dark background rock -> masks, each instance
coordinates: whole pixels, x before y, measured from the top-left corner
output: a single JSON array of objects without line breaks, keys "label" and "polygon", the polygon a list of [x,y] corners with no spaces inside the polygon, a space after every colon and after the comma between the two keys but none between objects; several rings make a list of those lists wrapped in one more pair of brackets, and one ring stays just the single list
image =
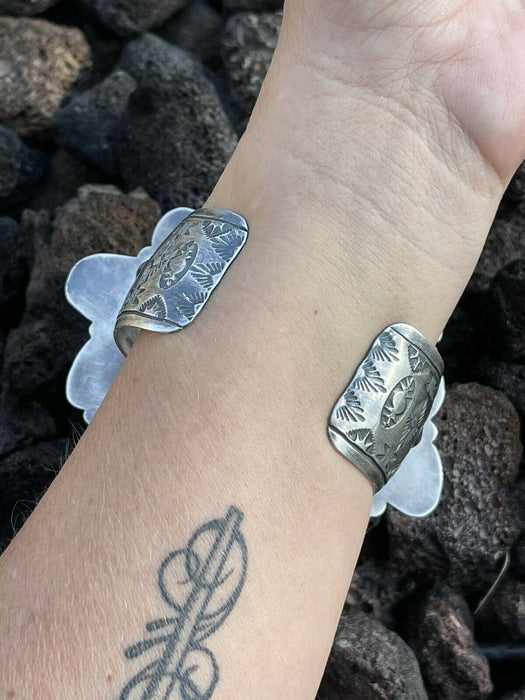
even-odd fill
[{"label": "dark background rock", "polygon": [[439,431],[436,442],[442,458],[444,470],[444,491],[438,507],[430,516],[422,519],[411,518],[393,509],[386,515],[389,528],[391,561],[402,571],[413,573],[423,581],[430,582],[434,579],[444,579],[466,592],[486,588],[494,579],[503,556],[516,539],[519,529],[519,522],[510,497],[510,490],[517,476],[521,452],[519,419],[514,408],[504,395],[487,387],[472,383],[449,386],[443,408],[435,421]]},{"label": "dark background rock", "polygon": [[499,586],[491,598],[476,617],[476,628],[479,638],[485,641],[498,642],[525,642],[525,582],[521,582],[514,579],[507,578]]},{"label": "dark background rock", "polygon": [[149,0],[145,2],[141,0],[82,0],[85,6],[89,7],[105,25],[119,35],[127,36],[141,33],[162,23],[178,10],[186,4],[188,0]]},{"label": "dark background rock", "polygon": [[125,109],[130,95],[136,87],[136,82],[130,75],[122,71],[117,71],[90,90],[83,93],[64,107],[58,110],[52,118],[51,127],[55,141],[64,148],[78,153],[108,173],[114,175],[118,175],[118,168],[115,144],[118,120]]},{"label": "dark background rock", "polygon": [[126,196],[113,186],[83,186],[76,197],[58,210],[49,240],[42,239],[34,242],[35,255],[26,296],[27,306],[20,325],[9,332],[6,345],[4,364],[4,380],[9,392],[25,402],[39,401],[59,422],[65,409],[64,384],[66,374],[77,352],[87,339],[88,321],[79,315],[66,301],[63,290],[66,277],[74,263],[86,255],[101,251],[136,255],[139,250],[150,241],[152,230],[160,214],[159,206],[143,193],[137,192]]},{"label": "dark background rock", "polygon": [[18,182],[22,159],[22,144],[16,133],[0,125],[0,201],[12,194]]},{"label": "dark background rock", "polygon": [[41,19],[0,17],[0,117],[0,122],[16,131],[20,136],[32,136],[40,134],[48,128],[50,119],[82,71],[90,66],[90,49],[82,33],[77,28],[60,26]]},{"label": "dark background rock", "polygon": [[271,61],[277,42],[282,21],[282,12],[278,11],[258,14],[246,12],[232,15],[227,22],[223,38],[223,57],[230,84],[233,98],[242,109],[249,113],[253,108]]},{"label": "dark background rock", "polygon": [[283,0],[222,0],[223,7],[227,10],[247,10],[255,12],[262,12],[264,11],[282,8],[283,4]]},{"label": "dark background rock", "polygon": [[506,359],[512,362],[525,362],[525,256],[510,263],[500,270],[490,285],[487,320],[490,331],[488,335],[488,343],[493,355],[501,359]]},{"label": "dark background rock", "polygon": [[325,674],[318,693],[317,700],[345,700],[352,698],[363,700],[392,700],[396,698],[407,700],[425,700],[428,696],[425,689],[418,664],[413,652],[399,636],[359,610],[348,610],[343,612],[337,631]]},{"label": "dark background rock", "polygon": [[4,330],[17,325],[21,316],[24,304],[24,293],[29,277],[29,252],[27,244],[17,222],[9,217],[0,217],[0,324]]},{"label": "dark background rock", "polygon": [[[156,72],[159,77],[151,79],[133,93],[120,120],[117,150],[121,171],[129,187],[142,185],[150,195],[159,202],[163,210],[182,205],[196,207],[201,206],[213,188],[235,148],[237,137],[212,84],[204,75],[200,66],[190,55],[174,47],[162,47],[170,57],[170,64],[144,68],[151,75]],[[120,64],[130,67],[132,57],[138,64],[144,57],[133,57],[128,53]],[[139,71],[132,64],[130,72],[140,82]],[[153,44],[154,48],[163,40],[158,39]]]},{"label": "dark background rock", "polygon": [[58,0],[0,0],[0,15],[6,14],[11,15],[34,15],[42,13],[50,7],[58,2]]},{"label": "dark background rock", "polygon": [[216,69],[220,66],[221,38],[223,30],[223,20],[221,14],[205,0],[193,0],[166,22],[158,31],[164,39],[191,53],[197,57],[206,65]]},{"label": "dark background rock", "polygon": [[405,611],[405,620],[403,634],[418,658],[430,698],[438,700],[481,700],[488,697],[493,690],[488,663],[474,640],[472,616],[464,599],[448,587],[438,584],[427,596],[421,604]]},{"label": "dark background rock", "polygon": [[45,172],[47,163],[46,155],[38,149],[28,147],[21,142],[17,134],[13,131],[4,127],[0,126],[0,211],[11,216],[18,217],[24,204],[30,200]]},{"label": "dark background rock", "polygon": [[510,400],[521,416],[522,422],[525,415],[525,364],[520,364],[494,361],[493,359],[485,357],[472,369],[472,376],[476,381],[494,388],[504,393]]}]

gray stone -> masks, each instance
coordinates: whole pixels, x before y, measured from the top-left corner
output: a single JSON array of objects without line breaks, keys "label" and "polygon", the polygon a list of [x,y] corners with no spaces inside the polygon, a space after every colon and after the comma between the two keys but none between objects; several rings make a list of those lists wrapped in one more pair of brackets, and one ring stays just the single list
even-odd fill
[{"label": "gray stone", "polygon": [[279,35],[282,19],[282,12],[278,11],[258,14],[247,12],[232,15],[227,22],[223,38],[223,58],[229,80],[232,96],[235,101],[245,112],[250,113],[254,106],[264,79],[268,70]]},{"label": "gray stone", "polygon": [[192,56],[156,37],[155,41],[147,40],[157,57],[162,50],[167,59],[162,67],[155,62],[144,65],[144,54],[132,56],[128,51],[120,65],[126,65],[139,84],[144,86],[134,91],[120,120],[117,150],[121,173],[130,187],[141,186],[166,209],[178,206],[200,207],[213,188],[235,148],[237,137],[212,84],[204,75],[201,65]]},{"label": "gray stone", "polygon": [[113,176],[119,173],[115,149],[117,123],[127,104],[130,95],[136,87],[136,82],[130,75],[122,71],[117,71],[90,90],[83,93],[64,107],[58,110],[53,117],[51,124],[53,137],[58,144],[81,155]]},{"label": "gray stone", "polygon": [[90,49],[79,29],[57,25],[41,19],[0,17],[0,121],[22,136],[31,136],[40,134],[48,128],[50,120],[82,70],[90,66]]},{"label": "gray stone", "polygon": [[159,33],[163,38],[198,57],[203,63],[213,68],[217,68],[221,62],[221,37],[223,30],[223,20],[220,14],[205,0],[193,0],[183,9],[171,18],[159,29]]},{"label": "gray stone", "polygon": [[34,15],[42,13],[50,7],[56,4],[59,0],[0,0],[0,15]]},{"label": "gray stone", "polygon": [[347,700],[352,697],[361,700],[390,700],[394,699],[413,700],[426,700],[427,695],[415,655],[408,645],[396,634],[358,610],[345,610],[341,617],[330,656],[316,700]]},{"label": "gray stone", "polygon": [[452,585],[466,592],[486,590],[497,574],[503,557],[517,537],[519,527],[517,515],[509,493],[517,475],[521,452],[519,420],[514,408],[504,395],[490,388],[473,383],[449,386],[445,403],[435,422],[439,432],[436,443],[442,458],[444,470],[444,491],[437,509],[428,517],[421,519],[411,518],[392,509],[387,514],[391,563],[405,573],[411,573],[424,582],[430,582],[434,579],[445,579]]},{"label": "gray stone", "polygon": [[141,33],[151,28],[161,24],[178,10],[187,4],[188,0],[149,0],[145,2],[141,0],[83,0],[83,4],[91,9],[105,25],[121,36],[128,36]]},{"label": "gray stone", "polygon": [[430,697],[437,700],[481,700],[489,696],[493,689],[488,663],[474,640],[472,616],[466,603],[462,597],[441,583],[428,594],[421,606],[410,611],[406,617],[410,617],[405,636],[417,656]]},{"label": "gray stone", "polygon": [[109,252],[134,255],[150,241],[152,230],[160,215],[159,206],[143,193],[137,192],[127,195],[112,186],[87,186],[80,189],[76,198],[57,210],[51,235],[35,242],[35,255],[26,296],[27,307],[19,327],[10,332],[6,344],[4,366],[4,381],[11,395],[26,402],[36,400],[49,407],[64,403],[64,380],[74,357],[87,338],[88,321],[67,303],[63,290],[65,280],[72,266],[82,257],[97,252]]}]

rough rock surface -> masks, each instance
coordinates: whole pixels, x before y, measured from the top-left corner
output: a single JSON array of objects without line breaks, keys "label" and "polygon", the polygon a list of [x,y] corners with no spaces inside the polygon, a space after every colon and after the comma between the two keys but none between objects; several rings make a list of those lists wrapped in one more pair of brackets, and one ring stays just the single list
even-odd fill
[{"label": "rough rock surface", "polygon": [[440,504],[431,515],[423,519],[413,519],[392,509],[387,514],[391,560],[401,571],[410,572],[427,581],[436,578],[446,579],[453,587],[460,587],[465,591],[485,587],[494,579],[503,556],[516,538],[519,526],[517,516],[511,502],[509,490],[516,478],[521,452],[518,416],[511,403],[500,393],[490,388],[472,383],[449,386],[444,406],[435,421],[440,433],[436,442],[441,454],[444,470],[444,490]]},{"label": "rough rock surface", "polygon": [[510,642],[517,642],[525,640],[525,583],[514,579],[506,579],[499,585],[493,597],[489,600],[476,619],[477,630],[483,638],[491,641]]},{"label": "rough rock surface", "polygon": [[160,215],[159,206],[143,193],[137,192],[126,195],[113,186],[86,186],[79,189],[78,196],[57,211],[50,240],[35,241],[36,252],[26,296],[27,307],[20,326],[9,333],[5,351],[4,378],[11,392],[21,399],[38,400],[45,404],[53,405],[58,395],[63,402],[63,381],[75,355],[86,340],[88,323],[67,303],[63,291],[64,282],[72,266],[82,257],[97,252],[117,252],[123,254],[134,254],[149,242],[153,228]]},{"label": "rough rock surface", "polygon": [[412,611],[405,637],[417,656],[430,697],[442,700],[481,700],[489,695],[493,689],[487,660],[481,653],[473,637],[473,623],[472,616],[464,599],[449,588],[440,584],[430,591],[421,606]]},{"label": "rough rock surface", "polygon": [[375,563],[372,559],[368,559],[359,565],[355,570],[345,603],[351,608],[360,610],[378,620],[387,626],[396,624],[392,615],[392,609],[415,589],[415,583],[414,579],[395,569]]},{"label": "rough rock surface", "polygon": [[160,35],[168,41],[198,57],[203,63],[213,68],[217,67],[220,63],[221,39],[223,28],[223,21],[221,15],[205,0],[193,0],[186,7],[167,21],[159,30]]},{"label": "rough rock surface", "polygon": [[0,121],[22,136],[30,136],[41,133],[48,128],[50,119],[83,69],[90,65],[90,49],[82,33],[78,29],[57,25],[41,19],[0,17]]},{"label": "rough rock surface", "polygon": [[105,184],[108,179],[108,175],[92,164],[63,149],[58,149],[50,158],[46,176],[40,184],[34,197],[28,204],[28,208],[36,211],[42,209],[53,213],[57,207],[61,206],[76,195],[79,188],[86,183],[94,183]]},{"label": "rough rock surface", "polygon": [[0,15],[34,15],[42,13],[50,7],[56,4],[59,0],[0,0]]},{"label": "rough rock surface", "polygon": [[249,114],[252,110],[269,67],[278,38],[282,21],[282,11],[257,14],[248,12],[235,14],[230,17],[226,24],[223,40],[223,57],[230,84],[232,95],[237,104]]},{"label": "rough rock surface", "polygon": [[255,12],[262,12],[267,10],[277,9],[283,7],[283,0],[222,0],[223,7],[227,10],[247,10]]},{"label": "rough rock surface", "polygon": [[104,24],[118,34],[124,36],[142,33],[152,27],[158,26],[186,4],[189,0],[149,0],[145,2],[141,0],[83,0],[84,5],[90,8]]},{"label": "rough rock surface", "polygon": [[[488,311],[488,326],[491,330],[489,337],[489,344],[494,355],[502,359],[504,358],[512,362],[525,363],[525,257],[510,263],[500,270],[490,285]],[[522,235],[525,239],[525,228]]]},{"label": "rough rock surface", "polygon": [[32,197],[39,182],[44,174],[46,166],[46,155],[38,149],[28,147],[22,143],[17,134],[13,131],[4,127],[0,126],[0,209],[3,213],[18,217],[21,209]]},{"label": "rough rock surface", "polygon": [[22,308],[23,293],[29,277],[29,267],[28,262],[29,252],[24,238],[16,221],[8,217],[0,217],[0,325],[5,328],[10,327],[17,324]]},{"label": "rough rock surface", "polygon": [[64,148],[78,153],[110,174],[117,175],[118,169],[115,146],[117,123],[127,104],[130,95],[136,87],[136,82],[130,75],[122,71],[117,71],[90,90],[83,93],[55,113],[51,123],[52,132],[56,142]]},{"label": "rough rock surface", "polygon": [[458,306],[450,318],[443,332],[443,337],[439,344],[439,351],[443,358],[445,367],[445,378],[447,385],[466,378],[471,379],[471,370],[473,365],[477,360],[484,346],[477,341],[475,334],[475,328],[468,315]]},{"label": "rough rock surface", "polygon": [[68,441],[64,438],[46,442],[41,442],[12,453],[0,459],[0,551],[7,545],[9,541],[18,530],[36,502],[43,493],[54,477],[67,455],[68,449]]},{"label": "rough rock surface", "polygon": [[467,293],[477,293],[488,290],[491,281],[502,267],[519,258],[525,258],[525,219],[519,216],[514,216],[510,218],[495,218],[479,260],[467,288]]},{"label": "rough rock surface", "polygon": [[498,362],[485,358],[473,369],[473,377],[478,381],[504,393],[513,404],[522,418],[522,421],[525,416],[525,364],[517,364],[505,362]]},{"label": "rough rock surface", "polygon": [[391,700],[395,698],[407,700],[426,700],[427,695],[415,655],[405,642],[396,634],[358,610],[347,610],[342,614],[323,680],[316,700],[345,700],[352,698],[363,700]]},{"label": "rough rock surface", "polygon": [[[167,44],[162,48],[169,57],[169,62],[158,73],[157,66],[149,68],[150,74],[156,71],[158,75],[133,93],[120,120],[117,150],[121,172],[130,187],[141,186],[166,209],[182,205],[194,207],[201,206],[213,188],[235,148],[237,137],[222,107],[214,87],[204,75],[200,64],[188,54],[158,39],[153,44]],[[122,63],[129,66],[133,58],[140,64],[145,57],[131,57],[129,52]],[[169,80],[159,75],[167,72],[171,75]],[[134,66],[130,73],[136,77]]]}]

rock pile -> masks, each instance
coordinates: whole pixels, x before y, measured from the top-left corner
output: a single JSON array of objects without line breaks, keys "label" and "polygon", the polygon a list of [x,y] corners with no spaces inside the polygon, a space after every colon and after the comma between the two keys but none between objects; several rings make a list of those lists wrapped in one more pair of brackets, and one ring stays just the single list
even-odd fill
[{"label": "rock pile", "polygon": [[[162,211],[177,205],[201,206],[234,149],[252,109],[273,54],[282,21],[281,0],[81,0],[70,4],[47,0],[0,0],[0,546],[5,546],[60,467],[82,429],[81,416],[64,401],[64,380],[73,357],[87,338],[87,323],[64,301],[63,286],[68,271],[80,257],[100,251],[134,254],[149,241],[152,229]],[[441,347],[450,389],[437,423],[445,474],[444,496],[437,511],[418,522],[390,509],[367,536],[318,696],[319,700],[524,698],[525,587],[524,476],[520,468],[520,432],[525,414],[525,170],[523,166],[508,188],[475,273],[446,330]],[[504,567],[505,575],[488,602],[482,600]]]}]

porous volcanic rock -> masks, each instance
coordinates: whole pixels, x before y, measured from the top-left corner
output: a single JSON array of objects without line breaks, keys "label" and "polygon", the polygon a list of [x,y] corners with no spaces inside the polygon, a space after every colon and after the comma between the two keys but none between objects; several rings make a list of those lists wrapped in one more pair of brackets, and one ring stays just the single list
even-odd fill
[{"label": "porous volcanic rock", "polygon": [[[166,209],[183,205],[193,207],[201,206],[213,188],[235,148],[237,137],[212,84],[204,75],[201,65],[192,56],[157,38],[154,46],[161,42],[169,60],[163,67],[148,67],[149,73],[157,72],[157,78],[152,78],[132,94],[119,123],[119,135],[117,141],[117,151],[121,172],[130,187],[141,186]],[[129,66],[132,58],[128,52],[121,64]],[[144,56],[135,56],[136,63],[143,64]],[[136,78],[136,71],[132,65],[131,74]]]},{"label": "porous volcanic rock", "polygon": [[263,81],[268,70],[279,35],[282,19],[282,11],[257,14],[249,12],[238,13],[231,16],[227,22],[223,36],[223,58],[229,80],[232,96],[236,103],[247,113],[251,112],[258,96]]},{"label": "porous volcanic rock", "polygon": [[489,696],[493,688],[487,659],[483,656],[474,639],[472,616],[464,599],[448,587],[440,584],[430,591],[421,605],[412,609],[406,626],[405,637],[417,656],[430,697],[442,700],[481,700]]},{"label": "porous volcanic rock", "polygon": [[37,149],[28,147],[23,144],[15,132],[0,125],[0,212],[13,216],[18,217],[22,208],[32,197],[38,184],[45,172],[47,159],[44,153]]},{"label": "porous volcanic rock", "polygon": [[203,63],[213,68],[220,66],[221,38],[223,30],[223,20],[221,14],[205,0],[193,0],[187,6],[171,18],[159,29],[159,33],[163,38],[198,57]]},{"label": "porous volcanic rock", "polygon": [[64,148],[80,154],[93,163],[112,175],[118,174],[118,169],[115,146],[116,133],[118,120],[126,107],[130,95],[136,87],[136,82],[131,76],[123,71],[117,71],[90,90],[83,93],[55,113],[51,123],[52,133],[56,142]]},{"label": "porous volcanic rock", "polygon": [[128,36],[141,33],[162,23],[178,10],[187,4],[188,0],[149,0],[145,2],[141,0],[83,0],[83,4],[91,9],[104,24],[119,35]]},{"label": "porous volcanic rock", "polygon": [[417,660],[412,650],[396,633],[389,630],[380,623],[358,610],[344,610],[338,627],[331,653],[319,691],[317,700],[345,700],[352,698],[363,700],[391,700],[396,697],[406,700],[425,700],[428,696],[424,686]]},{"label": "porous volcanic rock", "polygon": [[67,303],[63,290],[65,280],[72,266],[82,257],[97,252],[109,252],[134,255],[150,241],[152,231],[160,213],[159,206],[141,191],[125,195],[115,187],[87,185],[79,189],[78,196],[57,210],[52,231],[48,240],[43,237],[35,243],[35,256],[26,295],[27,307],[19,327],[12,330],[7,339],[4,364],[4,380],[12,394],[26,401],[37,400],[45,405],[52,406],[64,401],[64,382],[66,374],[76,354],[87,338],[88,321]]},{"label": "porous volcanic rock", "polygon": [[0,217],[0,325],[5,328],[17,324],[22,307],[23,293],[27,284],[29,273],[29,253],[27,243],[16,221],[8,217]]},{"label": "porous volcanic rock", "polygon": [[50,7],[56,4],[59,0],[0,0],[0,15],[34,15],[42,13]]},{"label": "porous volcanic rock", "polygon": [[283,0],[222,0],[222,6],[227,10],[233,11],[246,10],[256,12],[262,12],[275,9],[282,8],[283,4]]},{"label": "porous volcanic rock", "polygon": [[525,364],[503,362],[499,362],[486,357],[475,366],[472,373],[474,379],[482,384],[485,384],[504,393],[507,398],[512,402],[523,420],[525,417]]},{"label": "porous volcanic rock", "polygon": [[505,580],[500,584],[491,598],[480,612],[476,619],[477,630],[486,639],[491,641],[510,642],[518,642],[525,639],[525,583],[511,578]]},{"label": "porous volcanic rock", "polygon": [[519,419],[515,409],[504,395],[488,387],[472,383],[452,385],[448,388],[444,406],[435,420],[439,433],[436,443],[442,457],[444,472],[444,488],[441,500],[436,510],[428,517],[420,519],[412,518],[392,509],[387,514],[391,562],[402,571],[412,573],[426,583],[435,579],[445,579],[453,586],[466,591],[486,588],[494,579],[504,555],[516,538],[519,527],[517,515],[510,497],[510,489],[516,478],[521,454]]},{"label": "porous volcanic rock", "polygon": [[31,136],[39,134],[48,128],[50,119],[82,71],[90,65],[90,49],[81,31],[72,27],[61,26],[41,19],[4,17],[0,17],[0,121],[22,136]]}]

